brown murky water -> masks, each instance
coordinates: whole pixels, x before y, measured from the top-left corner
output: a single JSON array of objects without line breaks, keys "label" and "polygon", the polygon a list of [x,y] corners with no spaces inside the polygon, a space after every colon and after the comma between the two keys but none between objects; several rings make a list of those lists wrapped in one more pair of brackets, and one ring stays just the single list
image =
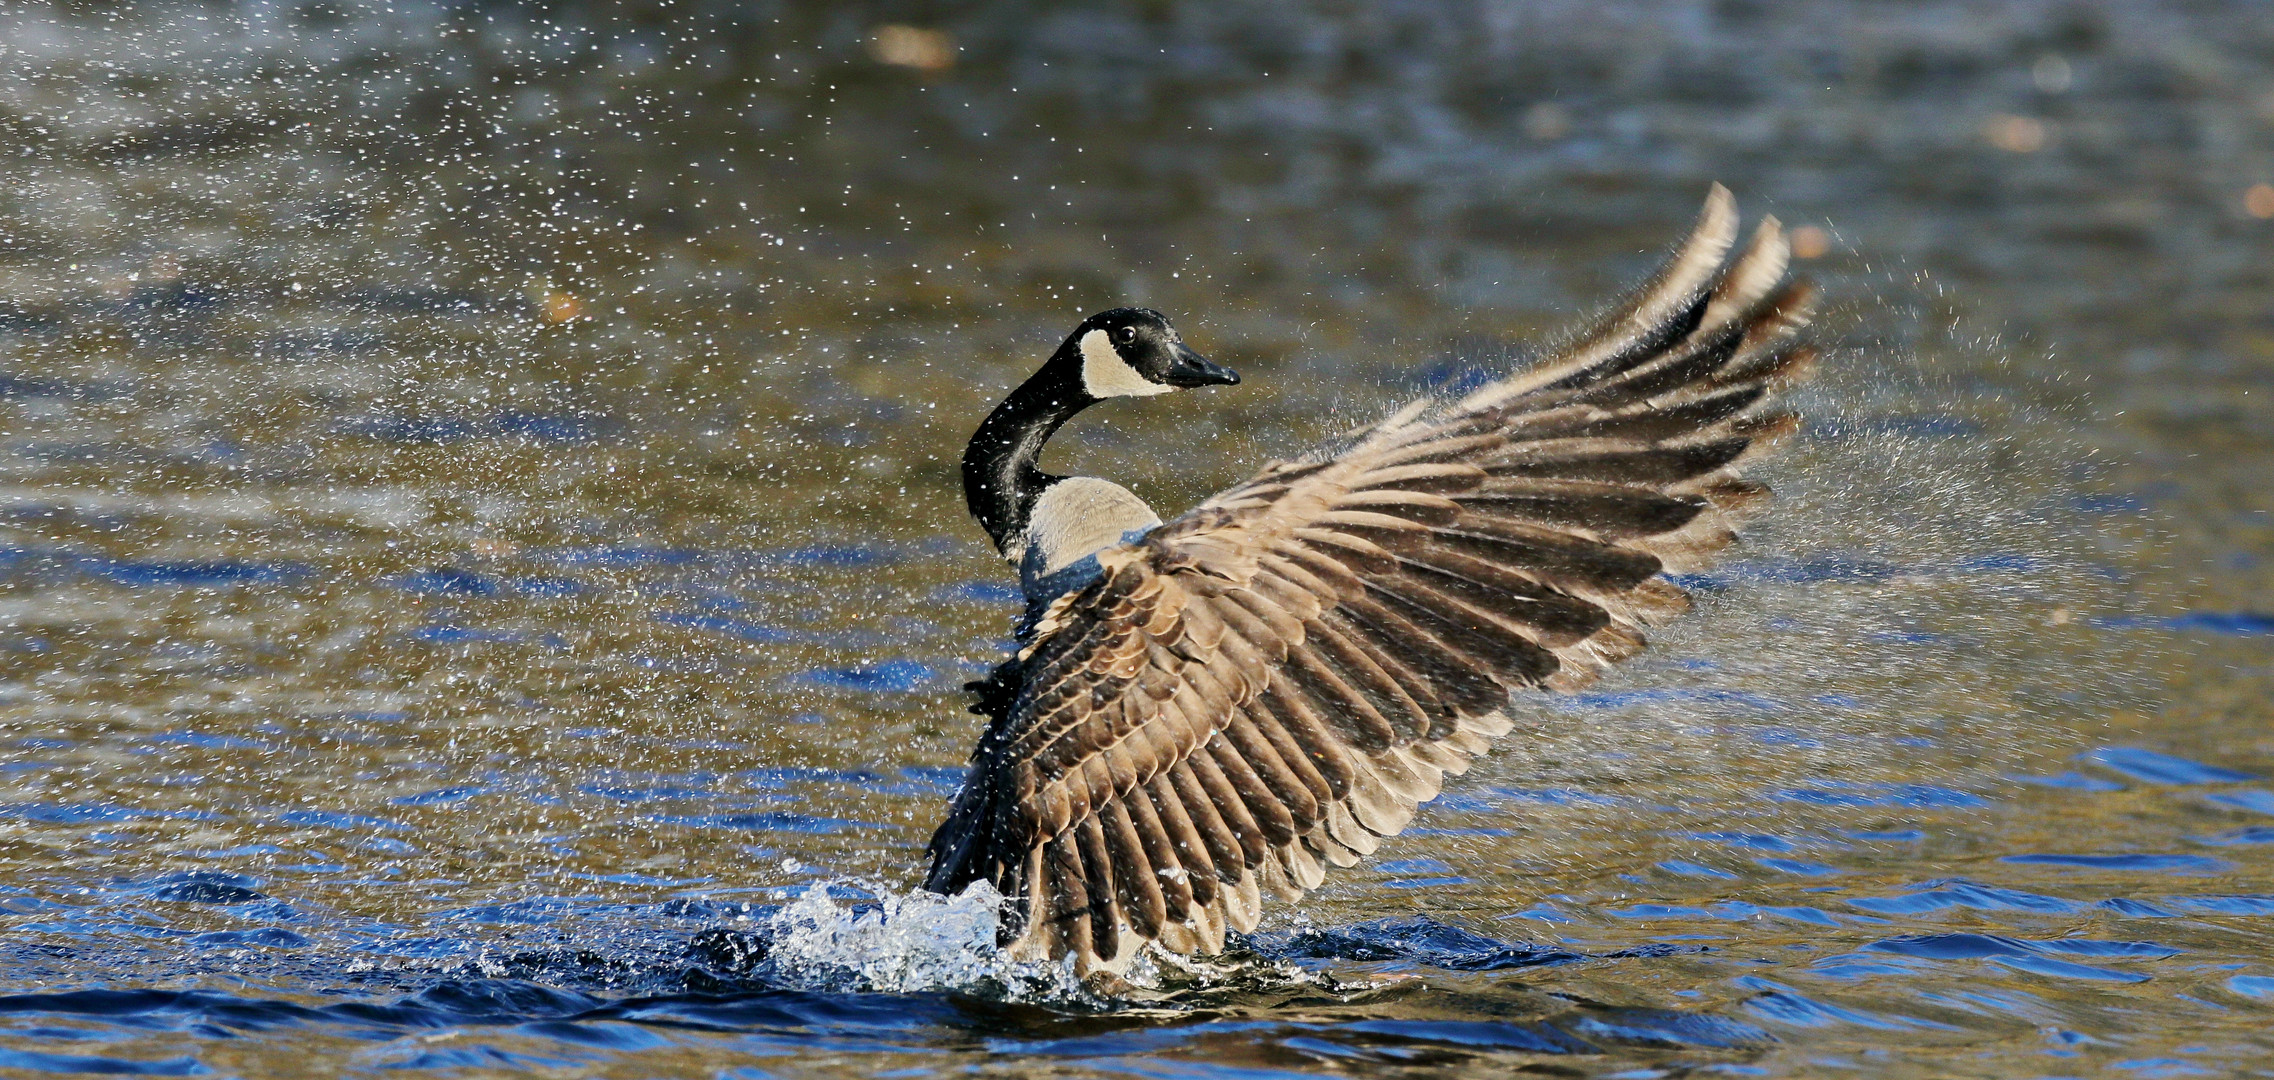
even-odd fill
[{"label": "brown murky water", "polygon": [[[2274,281],[2274,22],[2248,8],[1824,3],[1071,6],[918,9],[886,5],[77,5],[0,11],[0,1071],[252,1075],[561,1073],[565,1075],[1471,1075],[1487,1067],[1585,1075],[2250,1075],[2274,1057],[2274,713]],[[1090,310],[1142,302],[1249,377],[1239,389],[1098,409],[1060,438],[1055,459],[1177,508],[1464,369],[1501,364],[1645,272],[1716,178],[1802,232],[1806,271],[1831,289],[1829,377],[1802,397],[1812,425],[1773,471],[1778,508],[1729,566],[1693,581],[1701,611],[1591,695],[1537,704],[1534,728],[1449,789],[1411,834],[1268,926],[1239,971],[1178,977],[1118,1008],[1019,981],[972,947],[983,911],[905,895],[977,726],[955,688],[1001,649],[1012,585],[963,516],[953,463],[975,420]],[[776,929],[785,945],[757,970],[690,941],[715,928]]]}]

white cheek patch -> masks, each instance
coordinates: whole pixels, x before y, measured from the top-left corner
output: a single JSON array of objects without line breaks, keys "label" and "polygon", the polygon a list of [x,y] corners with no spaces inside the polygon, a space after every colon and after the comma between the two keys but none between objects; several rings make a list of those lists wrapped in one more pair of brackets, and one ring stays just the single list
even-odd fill
[{"label": "white cheek patch", "polygon": [[1092,396],[1101,399],[1128,396],[1149,396],[1168,392],[1177,388],[1147,380],[1117,354],[1106,331],[1094,329],[1084,334],[1079,344],[1083,360],[1082,377],[1085,390]]}]

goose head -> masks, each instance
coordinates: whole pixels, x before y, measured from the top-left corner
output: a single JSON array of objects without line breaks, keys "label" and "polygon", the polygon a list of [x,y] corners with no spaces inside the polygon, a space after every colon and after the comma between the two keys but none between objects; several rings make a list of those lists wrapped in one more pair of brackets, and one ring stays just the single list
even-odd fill
[{"label": "goose head", "polygon": [[1064,362],[1078,364],[1079,385],[1091,399],[1104,400],[1119,397],[1146,396],[1212,385],[1236,385],[1241,381],[1237,372],[1208,360],[1185,345],[1177,331],[1160,312],[1144,308],[1117,308],[1090,316],[1079,325],[1059,352]]},{"label": "goose head", "polygon": [[1113,398],[1147,396],[1196,387],[1239,384],[1238,373],[1209,361],[1186,346],[1165,317],[1149,308],[1118,308],[1087,317],[1038,371],[1000,403],[975,432],[964,453],[963,474],[967,506],[998,548],[1017,563],[1035,506],[1047,488],[1067,478],[1042,472],[1038,465],[1043,446],[1060,426],[1084,409]]}]

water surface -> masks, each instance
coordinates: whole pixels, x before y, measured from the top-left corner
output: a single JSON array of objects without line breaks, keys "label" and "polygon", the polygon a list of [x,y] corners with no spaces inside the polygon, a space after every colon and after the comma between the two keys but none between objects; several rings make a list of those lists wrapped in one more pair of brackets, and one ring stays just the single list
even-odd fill
[{"label": "water surface", "polygon": [[[1459,1075],[1515,1067],[1574,1075],[2233,1075],[2264,1067],[2274,995],[2274,533],[2269,229],[2247,192],[2274,179],[2274,26],[2250,8],[1821,3],[1797,5],[998,6],[942,14],[886,5],[20,6],[0,16],[0,1070],[24,1073],[570,1075]],[[962,513],[953,463],[976,418],[1090,310],[1156,305],[1244,386],[1093,411],[1061,437],[1054,459],[1177,508],[1423,389],[1507,363],[1644,272],[1716,179],[1814,238],[1800,269],[1829,287],[1827,378],[1800,398],[1810,424],[1767,475],[1782,496],[1759,534],[1690,586],[1700,611],[1588,694],[1525,704],[1523,729],[1374,859],[1268,923],[1230,968],[1155,972],[1134,999],[1106,1002],[987,953],[984,904],[907,895],[977,727],[956,690],[1003,647],[1014,593]]]}]

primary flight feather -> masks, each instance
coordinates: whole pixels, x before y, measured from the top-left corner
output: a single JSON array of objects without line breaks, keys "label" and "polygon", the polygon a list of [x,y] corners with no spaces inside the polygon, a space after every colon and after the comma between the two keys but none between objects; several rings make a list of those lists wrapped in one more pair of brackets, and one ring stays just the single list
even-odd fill
[{"label": "primary flight feather", "polygon": [[1017,653],[974,687],[988,724],[963,787],[931,842],[927,888],[949,894],[986,879],[1006,898],[1001,941],[1015,957],[1074,960],[1079,972],[1119,969],[1147,942],[1181,953],[1221,951],[1227,930],[1252,930],[1266,896],[1292,901],[1401,831],[1441,784],[1509,732],[1512,693],[1574,690],[1643,647],[1642,630],[1684,612],[1687,596],[1664,575],[1705,566],[1767,492],[1738,469],[1797,423],[1768,399],[1809,372],[1814,354],[1793,340],[1807,320],[1809,289],[1785,282],[1789,248],[1775,219],[1764,220],[1732,262],[1738,222],[1731,193],[1715,184],[1695,228],[1653,280],[1552,359],[1451,400],[1423,399],[1305,459],[1278,462],[1166,524],[1130,492],[1101,479],[1048,475],[1037,464],[1042,445],[1065,420],[1101,400],[1239,381],[1237,375],[1196,355],[1157,312],[1122,308],[1092,317],[978,429],[963,461],[970,510],[1019,572],[1028,605]]}]

